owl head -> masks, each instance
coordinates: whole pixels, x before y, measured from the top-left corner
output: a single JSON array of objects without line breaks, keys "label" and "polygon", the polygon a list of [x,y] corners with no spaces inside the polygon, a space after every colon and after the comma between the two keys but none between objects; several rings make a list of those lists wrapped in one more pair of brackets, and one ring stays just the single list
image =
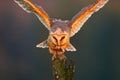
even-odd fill
[{"label": "owl head", "polygon": [[62,45],[67,44],[65,43],[69,42],[70,32],[69,23],[70,22],[66,20],[66,21],[59,20],[55,19],[53,19],[52,22],[51,27],[49,31],[49,37],[50,39],[54,44],[59,46]]}]

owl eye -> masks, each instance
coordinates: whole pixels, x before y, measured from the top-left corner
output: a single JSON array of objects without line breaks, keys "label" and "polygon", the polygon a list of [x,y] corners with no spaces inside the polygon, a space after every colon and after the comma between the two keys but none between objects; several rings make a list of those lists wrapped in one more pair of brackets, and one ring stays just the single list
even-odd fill
[{"label": "owl eye", "polygon": [[53,36],[53,40],[54,38],[57,43],[57,38]]},{"label": "owl eye", "polygon": [[65,37],[64,35],[61,39],[61,42]]}]

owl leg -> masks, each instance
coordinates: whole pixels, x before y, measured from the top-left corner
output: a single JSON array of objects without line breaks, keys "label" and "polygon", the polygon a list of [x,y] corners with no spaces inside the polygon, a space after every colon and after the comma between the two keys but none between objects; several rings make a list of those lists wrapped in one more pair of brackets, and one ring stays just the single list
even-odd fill
[{"label": "owl leg", "polygon": [[62,60],[66,61],[66,57],[63,52],[58,52],[57,55],[58,53],[58,57],[61,61]]},{"label": "owl leg", "polygon": [[44,41],[36,45],[36,47],[41,48],[48,48],[47,41],[47,40]]},{"label": "owl leg", "polygon": [[66,51],[76,51],[76,49],[70,42],[67,46]]},{"label": "owl leg", "polygon": [[60,60],[64,60],[65,62],[66,58],[66,57],[63,52],[57,52],[56,50],[50,49],[49,48],[51,54],[52,53],[53,54],[52,59],[53,60],[57,59],[58,57]]},{"label": "owl leg", "polygon": [[52,61],[56,59],[57,58],[55,53],[52,57]]},{"label": "owl leg", "polygon": [[55,50],[49,47],[49,50],[52,55],[53,53],[52,60],[55,60],[57,58],[56,54],[57,54]]}]

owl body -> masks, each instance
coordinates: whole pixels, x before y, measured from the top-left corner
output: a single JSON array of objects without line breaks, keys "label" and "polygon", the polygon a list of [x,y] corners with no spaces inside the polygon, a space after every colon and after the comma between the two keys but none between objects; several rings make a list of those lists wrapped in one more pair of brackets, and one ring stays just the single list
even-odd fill
[{"label": "owl body", "polygon": [[53,19],[49,18],[49,17],[45,11],[40,7],[35,5],[28,0],[14,0],[19,6],[23,8],[26,12],[35,14],[44,26],[49,30],[49,34],[48,39],[47,39],[44,41],[38,44],[37,47],[42,48],[49,48],[50,53],[54,54],[53,55],[53,59],[57,57],[56,56],[57,54],[59,58],[65,58],[64,53],[66,51],[76,51],[76,50],[72,44],[70,42],[70,38],[76,34],[82,27],[85,22],[89,19],[92,14],[96,12],[104,6],[109,0],[99,0],[91,5],[82,9],[79,13],[75,15],[75,17],[71,18],[73,19],[69,21],[67,20],[63,21],[59,19]]}]

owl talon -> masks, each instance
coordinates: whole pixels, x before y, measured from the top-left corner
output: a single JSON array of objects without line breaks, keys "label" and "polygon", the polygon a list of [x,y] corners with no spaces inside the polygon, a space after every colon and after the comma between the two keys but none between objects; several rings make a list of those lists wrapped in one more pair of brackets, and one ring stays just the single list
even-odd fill
[{"label": "owl talon", "polygon": [[53,61],[57,58],[56,55],[53,55],[52,57],[52,61]]},{"label": "owl talon", "polygon": [[52,57],[52,61],[56,60],[57,59],[63,60],[66,61],[66,56],[64,55],[57,55],[59,56],[53,55]]},{"label": "owl talon", "polygon": [[57,57],[61,60],[67,61],[65,60],[67,59],[65,55],[64,54]]}]

